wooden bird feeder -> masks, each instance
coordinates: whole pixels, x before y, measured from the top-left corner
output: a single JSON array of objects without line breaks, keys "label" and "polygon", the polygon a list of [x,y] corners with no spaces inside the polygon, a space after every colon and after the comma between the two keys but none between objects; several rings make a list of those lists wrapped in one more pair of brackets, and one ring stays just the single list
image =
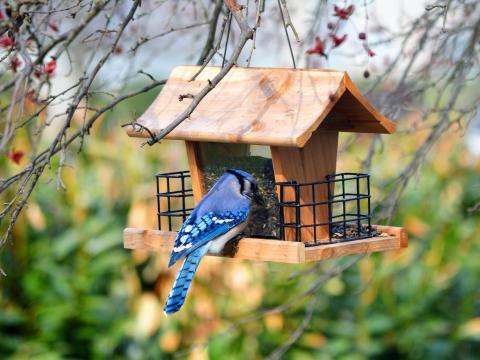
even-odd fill
[{"label": "wooden bird feeder", "polygon": [[[157,181],[157,198],[166,197],[168,201],[168,212],[161,212],[159,200],[159,215],[165,214],[187,216],[191,207],[186,206],[185,198],[192,190],[195,204],[207,193],[204,170],[212,162],[222,160],[224,154],[235,157],[248,155],[248,145],[261,145],[270,147],[276,194],[276,213],[279,230],[273,237],[243,237],[230,257],[254,260],[299,263],[347,255],[399,249],[408,245],[407,235],[403,228],[370,224],[370,179],[368,175],[351,173],[335,174],[339,132],[374,133],[392,134],[395,130],[395,124],[380,114],[362,95],[346,73],[338,71],[236,67],[203,99],[191,116],[174,129],[165,139],[185,140],[190,173],[183,172],[173,173],[164,177],[178,179],[182,185],[180,189],[160,189]],[[198,66],[181,66],[174,69],[158,97],[137,122],[152,132],[159,132],[184,111],[191,101],[188,94],[196,94],[220,71],[220,67],[206,67],[195,79],[191,80],[198,70]],[[124,230],[124,247],[128,248],[170,252],[176,235],[170,220],[168,231],[130,228]],[[149,137],[149,133],[136,127],[129,127],[128,134],[135,137]],[[171,201],[181,201],[183,207],[176,212],[171,210]],[[191,189],[186,189],[185,180],[191,181]]]}]

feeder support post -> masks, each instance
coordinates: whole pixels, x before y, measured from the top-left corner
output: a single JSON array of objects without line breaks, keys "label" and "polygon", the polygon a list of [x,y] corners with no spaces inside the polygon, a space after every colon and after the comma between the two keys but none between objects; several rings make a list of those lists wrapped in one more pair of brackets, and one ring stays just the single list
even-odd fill
[{"label": "feeder support post", "polygon": [[198,142],[190,141],[185,141],[186,145],[187,155],[189,166],[190,173],[195,206],[202,199],[206,192],[205,188],[205,184],[202,165],[201,158],[201,154],[200,147]]},{"label": "feeder support post", "polygon": [[[336,173],[336,166],[338,142],[338,131],[328,131],[316,130],[303,148],[272,146],[271,150],[276,182],[295,181],[299,183],[324,182],[327,175]],[[325,205],[317,205],[314,212],[313,206],[300,207],[300,221],[302,225],[323,224],[329,223],[328,203],[328,189],[326,184],[318,187],[314,192],[311,186],[300,187],[300,203],[305,204],[316,202],[325,202]],[[314,227],[301,228],[300,235],[300,240],[304,242],[311,242],[314,238]],[[295,207],[285,207],[284,220],[285,224],[296,222],[296,214]],[[316,227],[317,240],[327,239],[329,235],[328,224]],[[284,202],[295,201],[295,193],[293,187],[285,187]],[[295,234],[295,227],[285,227],[285,240],[293,241],[297,240]],[[334,189],[332,183],[331,188],[332,194]]]}]

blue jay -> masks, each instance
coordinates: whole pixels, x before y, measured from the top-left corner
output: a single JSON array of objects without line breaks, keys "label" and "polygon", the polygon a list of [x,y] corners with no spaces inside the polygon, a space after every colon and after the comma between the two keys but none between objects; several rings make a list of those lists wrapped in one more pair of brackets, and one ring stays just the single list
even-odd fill
[{"label": "blue jay", "polygon": [[195,272],[202,258],[207,252],[215,254],[221,253],[226,243],[240,234],[246,226],[252,200],[261,204],[262,200],[258,193],[257,183],[253,176],[241,170],[233,169],[228,169],[195,208],[182,226],[175,240],[168,267],[170,267],[180,259],[186,257],[178,273],[164,307],[164,314],[168,315],[176,312],[180,309],[184,302]]}]

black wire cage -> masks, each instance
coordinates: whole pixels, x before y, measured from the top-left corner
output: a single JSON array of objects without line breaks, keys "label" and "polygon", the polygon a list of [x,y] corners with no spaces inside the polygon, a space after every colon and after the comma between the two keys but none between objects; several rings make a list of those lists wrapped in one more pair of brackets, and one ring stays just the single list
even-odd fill
[{"label": "black wire cage", "polygon": [[[278,200],[275,211],[277,220],[277,237],[281,240],[286,240],[286,232],[294,233],[294,241],[303,241],[306,246],[311,246],[363,239],[376,236],[377,232],[372,228],[371,221],[370,175],[362,173],[341,173],[327,176],[325,181],[300,183],[294,181],[276,183]],[[193,209],[194,201],[189,170],[156,174],[157,194],[157,215],[159,230],[177,231]],[[328,222],[315,222],[317,211],[328,211]],[[307,224],[304,216],[306,212],[314,216],[307,216],[313,221]],[[294,213],[293,219],[287,220],[286,212]],[[328,237],[323,236],[322,228],[327,230]],[[304,235],[308,229],[308,240]]]},{"label": "black wire cage", "polygon": [[193,197],[193,192],[191,184],[190,171],[176,171],[178,172],[156,173],[156,185],[157,217],[159,230],[169,229],[168,231],[178,230],[193,209],[194,204]]},{"label": "black wire cage", "polygon": [[[371,210],[370,175],[361,173],[340,173],[327,176],[325,181],[300,183],[294,181],[277,183],[279,200],[277,207],[279,215],[278,217],[279,239],[285,239],[286,229],[293,229],[295,241],[312,240],[304,241],[306,246],[317,245],[363,239],[375,236],[376,232],[371,225]],[[318,211],[328,211],[328,222],[316,222]],[[295,208],[293,221],[286,221],[285,212],[291,208]],[[306,210],[314,216],[309,216],[311,223],[305,223],[302,219],[302,215]],[[305,228],[310,230],[311,239],[302,239],[302,234],[305,234]],[[327,238],[321,236],[320,227],[329,229]],[[293,200],[285,201],[287,191],[294,194]],[[326,200],[318,195],[327,193]]]}]

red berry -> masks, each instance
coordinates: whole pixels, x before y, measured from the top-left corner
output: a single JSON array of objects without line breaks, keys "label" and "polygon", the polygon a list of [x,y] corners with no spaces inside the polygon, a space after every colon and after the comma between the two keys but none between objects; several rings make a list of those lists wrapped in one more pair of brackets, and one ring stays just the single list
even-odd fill
[{"label": "red berry", "polygon": [[16,73],[18,69],[22,64],[22,62],[16,57],[15,57],[10,60],[10,67],[13,72]]},{"label": "red berry", "polygon": [[359,33],[358,37],[360,38],[358,39],[365,40],[366,40],[366,34],[365,32],[361,32],[362,33]]},{"label": "red berry", "polygon": [[343,20],[347,20],[353,13],[354,11],[354,7],[355,6],[351,5],[345,8],[341,8],[336,5],[334,5],[334,16],[338,17]]},{"label": "red berry", "polygon": [[5,35],[1,37],[0,38],[0,47],[9,48],[13,46],[14,45],[14,41],[10,36],[6,35]]},{"label": "red berry", "polygon": [[24,152],[20,150],[11,149],[7,154],[7,157],[16,164],[19,165],[24,155]]},{"label": "red berry", "polygon": [[365,44],[364,43],[364,48],[366,51],[369,57],[373,57],[377,54],[374,51]]},{"label": "red berry", "polygon": [[370,76],[370,72],[367,70],[365,70],[363,74],[364,78],[369,78]]},{"label": "red berry", "polygon": [[345,34],[342,36],[338,37],[334,34],[331,34],[330,36],[334,44],[334,47],[338,47],[339,46],[346,40],[347,36],[347,34]]},{"label": "red berry", "polygon": [[45,64],[43,69],[44,73],[48,75],[52,75],[56,68],[56,61],[57,60],[53,59],[52,60]]},{"label": "red berry", "polygon": [[320,37],[316,36],[315,39],[315,46],[312,48],[306,51],[309,54],[318,54],[327,58],[327,54],[325,52],[325,48],[326,40],[321,40]]},{"label": "red berry", "polygon": [[58,32],[59,30],[59,24],[57,20],[53,19],[52,19],[48,22],[48,26],[55,32]]},{"label": "red berry", "polygon": [[43,73],[43,69],[35,69],[33,73],[33,74],[36,78],[40,78]]}]

